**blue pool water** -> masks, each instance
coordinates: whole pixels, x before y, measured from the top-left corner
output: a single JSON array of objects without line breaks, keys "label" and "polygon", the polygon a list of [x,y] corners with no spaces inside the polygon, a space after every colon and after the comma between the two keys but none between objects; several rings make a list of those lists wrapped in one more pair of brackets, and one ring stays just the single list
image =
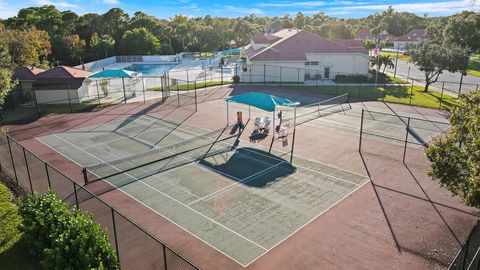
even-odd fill
[{"label": "blue pool water", "polygon": [[172,69],[177,65],[175,64],[133,64],[133,65],[126,67],[125,70],[128,70],[142,73],[143,76],[160,76]]}]

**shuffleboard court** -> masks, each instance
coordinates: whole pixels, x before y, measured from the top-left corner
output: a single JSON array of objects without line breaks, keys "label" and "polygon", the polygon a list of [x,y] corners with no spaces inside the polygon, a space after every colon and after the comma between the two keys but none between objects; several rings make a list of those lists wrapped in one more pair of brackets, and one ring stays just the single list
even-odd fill
[{"label": "shuffleboard court", "polygon": [[279,153],[267,152],[247,142],[239,141],[236,135],[232,135],[229,128],[222,130],[212,131],[173,122],[153,116],[145,115],[121,121],[49,135],[38,139],[56,151],[89,170],[92,174],[108,183],[242,265],[246,266],[273,248],[367,182],[367,177],[297,157],[293,165]]}]

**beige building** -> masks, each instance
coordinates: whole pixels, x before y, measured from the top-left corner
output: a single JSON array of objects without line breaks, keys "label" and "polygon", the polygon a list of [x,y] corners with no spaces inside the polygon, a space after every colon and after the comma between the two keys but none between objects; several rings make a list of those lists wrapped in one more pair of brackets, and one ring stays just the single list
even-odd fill
[{"label": "beige building", "polygon": [[243,67],[240,73],[241,81],[246,82],[303,82],[311,80],[334,79],[336,75],[356,74],[367,75],[368,73],[369,57],[365,50],[361,50],[357,48],[350,47],[346,44],[329,40],[304,30],[290,29],[284,29],[272,34],[259,34],[252,36],[250,44],[245,47],[246,55],[246,63]]},{"label": "beige building", "polygon": [[399,37],[394,40],[394,48],[397,49],[403,50],[415,47],[426,39],[426,33],[424,29],[414,29],[407,34]]}]

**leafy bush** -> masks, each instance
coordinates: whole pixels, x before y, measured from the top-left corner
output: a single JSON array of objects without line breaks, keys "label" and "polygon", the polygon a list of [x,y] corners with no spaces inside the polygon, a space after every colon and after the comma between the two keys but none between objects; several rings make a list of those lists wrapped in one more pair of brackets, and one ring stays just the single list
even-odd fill
[{"label": "leafy bush", "polygon": [[338,83],[364,83],[368,82],[368,76],[359,74],[354,74],[350,75],[350,74],[348,75],[336,75],[335,77],[335,81]]},{"label": "leafy bush", "polygon": [[0,183],[0,248],[0,253],[1,253],[10,248],[18,241],[22,234],[19,232],[19,228],[22,221],[18,213],[17,207],[10,201],[11,197],[10,192],[7,187]]},{"label": "leafy bush", "polygon": [[69,206],[65,203],[54,193],[50,191],[44,194],[37,194],[26,197],[19,205],[19,209],[23,219],[22,231],[24,232],[25,239],[28,244],[30,253],[38,258],[42,267],[46,269],[117,269],[119,266],[116,255],[109,243],[106,231],[102,230],[99,225],[95,223],[92,216],[79,210],[70,211]]},{"label": "leafy bush", "polygon": [[238,75],[234,75],[232,78],[233,82],[236,84],[240,82],[240,77]]}]

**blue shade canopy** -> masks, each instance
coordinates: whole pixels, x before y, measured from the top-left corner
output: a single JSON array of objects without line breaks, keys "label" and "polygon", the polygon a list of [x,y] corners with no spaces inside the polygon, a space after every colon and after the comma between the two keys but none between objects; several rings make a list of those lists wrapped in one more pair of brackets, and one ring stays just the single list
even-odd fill
[{"label": "blue shade canopy", "polygon": [[231,54],[240,53],[242,49],[243,48],[234,48],[236,49],[232,49],[221,51],[219,53],[220,55],[224,55]]},{"label": "blue shade canopy", "polygon": [[95,79],[96,78],[131,78],[135,77],[138,73],[126,70],[118,69],[116,70],[104,70],[96,73],[88,77],[89,78]]},{"label": "blue shade canopy", "polygon": [[276,106],[294,106],[299,103],[283,98],[272,95],[262,93],[252,92],[247,93],[231,97],[226,100],[228,102],[233,102],[245,104],[267,111],[271,112],[275,111]]}]

